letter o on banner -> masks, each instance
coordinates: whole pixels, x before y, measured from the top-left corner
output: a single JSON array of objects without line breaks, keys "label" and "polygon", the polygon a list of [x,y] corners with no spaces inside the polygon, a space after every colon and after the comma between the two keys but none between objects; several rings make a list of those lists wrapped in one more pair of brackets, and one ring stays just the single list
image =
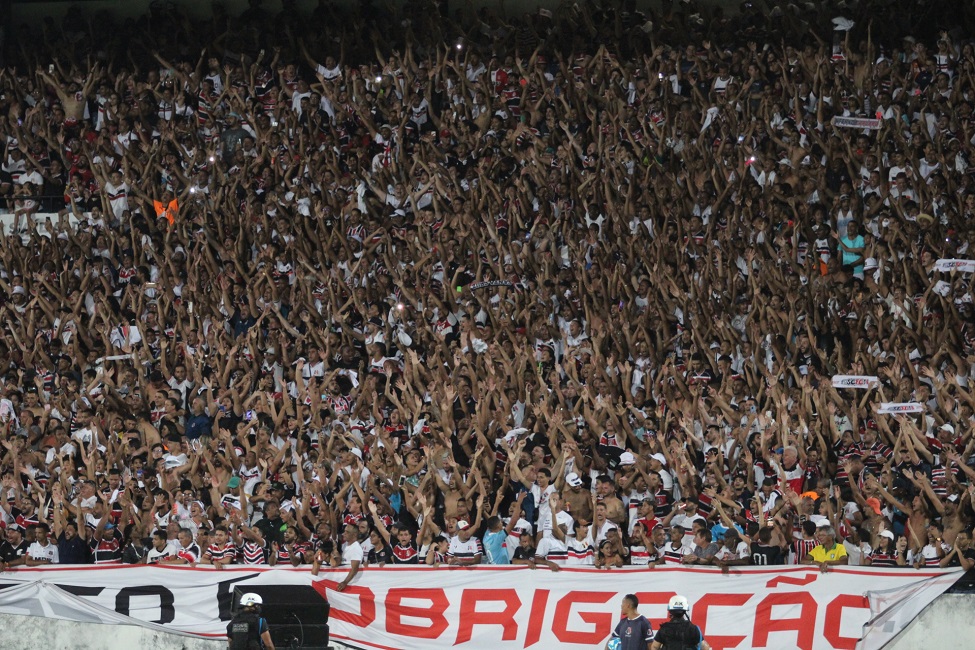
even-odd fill
[{"label": "letter o on banner", "polygon": [[170,590],[160,585],[150,585],[148,586],[140,586],[126,587],[120,590],[116,597],[115,611],[125,616],[130,616],[130,602],[132,597],[149,596],[155,596],[159,597],[160,618],[152,622],[160,624],[169,624],[175,619],[174,596]]}]

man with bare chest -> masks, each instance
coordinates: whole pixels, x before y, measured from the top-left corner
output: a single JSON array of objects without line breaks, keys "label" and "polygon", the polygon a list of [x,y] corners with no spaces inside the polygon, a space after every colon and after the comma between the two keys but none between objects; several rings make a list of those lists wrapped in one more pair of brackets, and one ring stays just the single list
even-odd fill
[{"label": "man with bare chest", "polygon": [[562,497],[564,504],[564,509],[568,512],[577,520],[581,519],[591,521],[592,513],[592,497],[589,491],[584,489],[582,479],[574,472],[567,475],[565,479],[566,486],[562,491]]}]

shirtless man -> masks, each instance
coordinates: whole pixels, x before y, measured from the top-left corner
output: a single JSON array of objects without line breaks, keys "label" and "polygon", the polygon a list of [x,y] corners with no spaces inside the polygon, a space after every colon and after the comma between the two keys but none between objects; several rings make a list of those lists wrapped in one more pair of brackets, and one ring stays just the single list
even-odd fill
[{"label": "shirtless man", "polygon": [[48,72],[39,68],[38,73],[57,94],[61,102],[65,116],[65,126],[71,128],[80,123],[83,118],[87,98],[90,94],[100,71],[99,66],[95,65],[80,89],[77,82],[71,81],[65,87]]},{"label": "shirtless man", "polygon": [[596,494],[600,502],[606,506],[607,518],[619,526],[625,525],[626,519],[626,513],[623,503],[616,495],[614,481],[607,475],[603,475],[597,478],[597,483]]},{"label": "shirtless man", "polygon": [[582,481],[577,474],[573,472],[567,475],[565,479],[566,484],[561,493],[564,504],[564,509],[568,512],[576,519],[582,519],[587,521],[591,521],[592,513],[592,497],[589,491],[584,489]]}]

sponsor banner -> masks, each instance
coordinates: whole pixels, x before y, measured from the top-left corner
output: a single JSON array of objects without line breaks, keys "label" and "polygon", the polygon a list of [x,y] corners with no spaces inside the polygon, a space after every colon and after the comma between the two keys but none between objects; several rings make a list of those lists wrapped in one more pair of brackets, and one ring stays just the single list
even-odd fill
[{"label": "sponsor banner", "polygon": [[908,402],[906,403],[881,403],[876,413],[883,414],[919,413],[924,412],[924,407],[921,403]]},{"label": "sponsor banner", "polygon": [[509,650],[528,648],[578,650],[602,647],[620,617],[620,602],[625,593],[637,594],[642,612],[657,629],[666,618],[666,603],[675,594],[686,596],[691,606],[691,616],[713,648],[799,648],[818,650],[855,648],[872,620],[883,620],[884,635],[899,631],[961,575],[961,569],[894,570],[864,567],[836,567],[824,574],[816,567],[739,567],[725,573],[711,567],[601,570],[568,568],[556,573],[519,567],[433,568],[423,566],[364,569],[342,593],[333,589],[347,574],[345,569],[327,571],[314,578],[306,568],[233,567],[222,570],[199,567],[54,567],[15,570],[0,576],[0,613],[42,616],[95,623],[129,623],[204,637],[224,637],[231,614],[234,589],[265,594],[265,608],[273,604],[269,596],[286,586],[289,602],[312,608],[321,605],[324,624],[326,598],[331,606],[330,626],[333,639],[363,648],[416,650],[461,647]]},{"label": "sponsor banner", "polygon": [[840,375],[834,375],[832,378],[832,386],[835,388],[858,389],[867,389],[871,388],[879,383],[878,377],[874,376]]},{"label": "sponsor banner", "polygon": [[935,267],[937,271],[943,272],[960,271],[960,272],[969,273],[975,272],[975,260],[951,259],[940,259],[936,261]]},{"label": "sponsor banner", "polygon": [[837,127],[846,128],[880,130],[883,120],[875,118],[860,118],[836,116],[832,118],[832,124]]}]

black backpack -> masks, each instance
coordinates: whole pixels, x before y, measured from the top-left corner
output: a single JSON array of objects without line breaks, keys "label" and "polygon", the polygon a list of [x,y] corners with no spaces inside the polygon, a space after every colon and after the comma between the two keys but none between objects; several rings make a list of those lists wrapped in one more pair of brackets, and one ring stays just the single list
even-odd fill
[{"label": "black backpack", "polygon": [[662,624],[655,640],[662,643],[665,650],[697,650],[703,638],[700,629],[686,618],[677,618]]},{"label": "black backpack", "polygon": [[230,650],[262,650],[261,631],[261,618],[254,612],[243,612],[235,617],[228,626],[228,636],[230,640]]}]

